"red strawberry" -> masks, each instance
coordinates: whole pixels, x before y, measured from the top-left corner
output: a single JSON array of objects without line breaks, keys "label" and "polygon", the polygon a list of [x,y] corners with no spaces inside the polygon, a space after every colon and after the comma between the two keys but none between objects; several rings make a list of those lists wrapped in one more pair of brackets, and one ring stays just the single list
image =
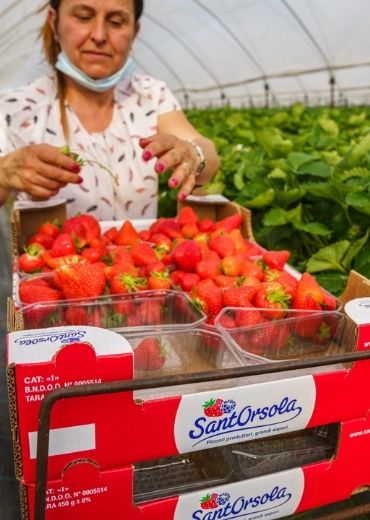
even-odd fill
[{"label": "red strawberry", "polygon": [[176,277],[177,281],[173,283],[178,286],[185,292],[190,292],[199,281],[200,279],[199,275],[195,273],[188,273],[181,271],[175,271],[178,273]]},{"label": "red strawberry", "polygon": [[291,300],[291,295],[287,293],[283,287],[278,282],[263,282],[259,288],[258,288],[254,298],[254,303],[256,307],[270,309],[270,311],[265,315],[270,319],[279,319],[284,317],[287,309]]},{"label": "red strawberry", "polygon": [[45,317],[49,315],[55,311],[57,306],[56,302],[62,298],[60,292],[50,287],[43,285],[38,285],[30,280],[28,281],[21,281],[19,288],[19,298],[23,304],[32,304],[42,302],[47,302],[48,305],[29,309],[24,311],[24,316],[29,326],[37,327]]},{"label": "red strawberry", "polygon": [[301,295],[308,294],[312,297],[315,302],[321,305],[325,304],[325,294],[323,289],[319,285],[313,276],[305,271],[302,276],[298,282],[297,291],[297,297],[301,297]]},{"label": "red strawberry", "polygon": [[70,299],[92,297],[96,297],[102,295],[104,291],[106,281],[103,269],[101,265],[96,263],[80,263],[76,264],[70,264],[59,267],[55,272],[56,282],[63,292],[65,298]]},{"label": "red strawberry", "polygon": [[51,236],[46,234],[36,233],[27,241],[27,245],[35,244],[39,244],[45,248],[47,250],[51,249],[53,245],[54,241],[54,237]]},{"label": "red strawberry", "polygon": [[86,325],[88,322],[88,316],[86,308],[83,306],[75,306],[73,307],[68,307],[65,311],[65,317],[67,324],[72,325]]},{"label": "red strawberry", "polygon": [[248,277],[252,276],[255,277],[261,281],[265,280],[265,275],[264,271],[262,267],[258,261],[252,261],[246,257],[244,259],[244,266],[240,274],[243,276]]},{"label": "red strawberry", "polygon": [[203,279],[208,278],[213,279],[213,278],[221,273],[220,267],[221,267],[220,261],[204,260],[202,260],[196,264],[196,272],[202,280]]},{"label": "red strawberry", "polygon": [[140,239],[145,242],[149,242],[152,234],[150,230],[142,230],[138,232]]},{"label": "red strawberry", "polygon": [[237,286],[238,282],[238,279],[234,277],[230,276],[222,275],[218,275],[213,278],[213,280],[219,287],[224,288],[233,287]]},{"label": "red strawberry", "polygon": [[188,272],[194,272],[197,264],[201,259],[201,252],[199,244],[193,240],[186,240],[176,245],[172,253],[172,258],[173,260],[181,270]]},{"label": "red strawberry", "polygon": [[46,264],[42,256],[45,251],[44,247],[37,243],[34,243],[25,248],[25,253],[21,254],[19,257],[18,263],[20,271],[27,273],[34,273],[41,270],[41,268]]},{"label": "red strawberry", "polygon": [[218,230],[222,230],[226,232],[229,232],[240,227],[242,223],[243,219],[242,215],[240,214],[235,214],[221,220],[217,222],[216,223],[216,229]]},{"label": "red strawberry", "polygon": [[222,271],[225,275],[230,276],[234,276],[236,277],[240,275],[243,269],[244,263],[244,262],[243,258],[235,255],[230,255],[232,256],[226,256],[222,259],[221,266]]},{"label": "red strawberry", "polygon": [[213,232],[216,228],[216,225],[214,221],[208,218],[204,218],[204,219],[198,222],[198,227],[200,232],[205,233],[209,233]]},{"label": "red strawberry", "polygon": [[144,266],[157,261],[157,257],[153,249],[149,244],[141,242],[133,245],[130,251],[130,254],[133,261],[134,265],[139,266]]},{"label": "red strawberry", "polygon": [[101,230],[99,221],[93,216],[89,214],[82,214],[75,217],[70,218],[63,223],[62,228],[62,233],[68,233],[73,236],[77,237],[80,247],[82,247],[93,239],[95,238],[99,238],[101,234]]},{"label": "red strawberry", "polygon": [[173,243],[171,239],[165,235],[160,233],[156,233],[151,236],[151,242],[155,244],[166,252],[170,252],[171,251],[173,247]]},{"label": "red strawberry", "polygon": [[289,342],[290,335],[291,335],[289,326],[285,323],[280,323],[277,325],[278,331],[274,346],[275,346],[277,352],[284,348]]},{"label": "red strawberry", "polygon": [[59,222],[57,221],[53,221],[55,222],[46,222],[44,223],[37,229],[37,233],[44,235],[48,235],[52,237],[54,239],[59,235],[61,226]]},{"label": "red strawberry", "polygon": [[286,250],[282,250],[278,251],[268,251],[263,255],[262,259],[265,264],[272,269],[283,270],[284,266],[288,260],[290,256],[290,252]]},{"label": "red strawberry", "polygon": [[141,240],[138,233],[131,222],[132,221],[126,220],[122,225],[118,231],[114,239],[114,243],[118,245],[133,245]]},{"label": "red strawberry", "polygon": [[50,253],[52,257],[59,257],[63,256],[76,254],[76,248],[72,236],[68,233],[61,233],[55,239],[51,249]]},{"label": "red strawberry", "polygon": [[255,348],[259,349],[262,347],[268,348],[274,346],[275,341],[278,335],[278,328],[273,324],[268,323],[264,326],[260,326],[257,330],[254,330],[250,337],[250,342],[253,352],[256,352]]},{"label": "red strawberry", "polygon": [[219,324],[224,328],[227,329],[231,329],[236,327],[236,323],[234,318],[231,316],[227,314],[223,314],[219,320]]},{"label": "red strawberry", "polygon": [[153,290],[165,290],[170,288],[171,286],[171,282],[170,280],[168,271],[161,271],[163,272],[156,271],[152,271],[148,277],[148,289]]},{"label": "red strawberry", "polygon": [[163,234],[172,240],[182,237],[181,228],[178,222],[174,219],[168,218],[164,218],[166,219],[161,220],[156,227],[156,228],[155,232]]},{"label": "red strawberry", "polygon": [[164,349],[160,342],[160,338],[156,337],[148,337],[141,341],[134,349],[134,360],[135,370],[158,370],[164,366],[166,354]]},{"label": "red strawberry", "polygon": [[330,311],[332,311],[336,309],[337,307],[337,301],[335,297],[329,293],[328,293],[325,291],[323,291],[324,295],[324,303],[323,301],[322,306],[325,310]]},{"label": "red strawberry", "polygon": [[207,323],[213,323],[215,317],[219,313],[223,306],[222,299],[222,292],[220,288],[209,279],[205,279],[198,282],[194,288],[192,300],[194,304],[204,312],[207,316]]},{"label": "red strawberry", "polygon": [[50,269],[54,270],[62,265],[82,263],[86,263],[87,259],[77,254],[70,254],[63,256],[57,257],[53,257],[50,253],[46,251],[42,256],[45,263]]},{"label": "red strawberry", "polygon": [[222,258],[233,255],[235,251],[235,246],[233,240],[229,236],[225,235],[217,235],[212,237],[209,243],[210,249],[214,251]]},{"label": "red strawberry", "polygon": [[199,232],[199,230],[196,224],[187,224],[181,227],[182,236],[187,239],[191,239],[197,236]]},{"label": "red strawberry", "polygon": [[88,247],[82,251],[81,256],[87,260],[88,262],[92,263],[100,261],[102,257],[101,251],[99,249],[92,247]]},{"label": "red strawberry", "polygon": [[263,317],[258,309],[247,309],[243,310],[241,309],[235,312],[235,322],[238,327],[252,327],[259,324],[265,322]]},{"label": "red strawberry", "polygon": [[230,287],[223,290],[222,294],[223,302],[224,306],[233,307],[248,307],[252,306],[251,303],[256,292],[255,288],[251,286],[240,286],[238,287]]},{"label": "red strawberry", "polygon": [[177,217],[177,220],[180,226],[191,225],[195,224],[196,225],[198,223],[199,219],[197,215],[193,209],[189,206],[185,206],[181,208],[179,213]]},{"label": "red strawberry", "polygon": [[232,240],[234,241],[235,249],[236,253],[245,253],[248,249],[247,243],[245,239],[242,234],[240,229],[235,229],[231,231],[230,231],[229,235]]},{"label": "red strawberry", "polygon": [[281,271],[276,269],[269,269],[267,272],[265,277],[266,281],[274,281],[280,283],[289,294],[294,298],[298,286],[298,282],[292,275],[285,271]]},{"label": "red strawberry", "polygon": [[111,294],[120,294],[136,292],[145,289],[147,286],[147,279],[143,277],[139,277],[123,271],[119,271],[118,273],[114,274],[111,280],[110,290]]},{"label": "red strawberry", "polygon": [[205,402],[203,405],[204,410],[204,414],[209,417],[218,417],[223,415],[223,412],[221,408],[223,401],[222,399],[218,399],[216,400],[212,398],[210,400]]},{"label": "red strawberry", "polygon": [[203,509],[214,509],[218,507],[217,498],[218,498],[218,494],[214,493],[211,495],[209,493],[202,497],[200,501],[202,510]]},{"label": "red strawberry", "polygon": [[102,237],[104,238],[106,243],[114,243],[118,233],[118,229],[115,227],[111,227],[103,233]]},{"label": "red strawberry", "polygon": [[161,323],[162,311],[161,305],[159,301],[154,299],[149,299],[139,302],[138,301],[137,315],[140,319],[140,324],[145,325],[157,325]]}]

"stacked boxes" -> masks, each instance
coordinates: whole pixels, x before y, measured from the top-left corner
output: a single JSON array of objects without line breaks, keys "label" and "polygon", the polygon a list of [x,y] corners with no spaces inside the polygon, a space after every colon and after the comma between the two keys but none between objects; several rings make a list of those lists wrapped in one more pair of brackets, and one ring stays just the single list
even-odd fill
[{"label": "stacked boxes", "polygon": [[[369,378],[370,360],[347,364],[223,381],[142,391],[70,399],[70,403],[58,402],[53,412],[49,462],[46,520],[110,518],[145,519],[177,519],[214,520],[218,518],[277,518],[346,498],[358,488],[370,484],[370,470],[367,463],[370,453]],[[134,351],[141,339],[150,335],[160,336],[170,347],[171,354],[166,369],[153,374],[161,376],[258,364],[297,356],[297,350],[277,354],[272,351],[248,352],[248,343],[241,348],[240,338],[230,337],[230,330],[220,334],[202,329],[170,330],[124,331],[108,331],[87,327],[93,336],[75,341],[76,328],[63,327],[54,331],[50,329],[16,332],[8,336],[9,378],[13,405],[17,400],[17,413],[13,408],[13,432],[19,431],[21,454],[18,476],[21,480],[24,517],[32,519],[36,487],[35,478],[34,442],[40,399],[33,410],[21,405],[34,393],[25,389],[26,384],[36,388],[34,394],[41,397],[43,392],[55,388],[47,379],[53,375],[60,384],[101,380],[131,379]],[[299,356],[314,357],[366,349],[370,347],[369,282],[352,273],[346,293],[351,301],[345,307],[345,314],[334,312],[329,317],[337,323],[335,341],[316,352],[307,352],[308,345],[299,342]],[[61,446],[73,446],[72,441],[57,442],[59,430],[93,424],[94,439],[90,444],[61,453]],[[120,345],[121,351],[112,355],[121,360],[109,374],[100,370],[103,361],[109,364],[111,352],[90,353],[102,333],[109,335],[109,344]],[[42,343],[51,355],[46,359],[14,357],[13,350],[21,344],[27,355],[45,338],[56,338],[53,351],[46,339]],[[240,209],[235,205],[217,206],[221,218]],[[63,359],[66,346],[63,339],[72,332],[72,343],[69,347],[77,353]],[[134,378],[144,378],[147,374],[135,371]],[[75,440],[85,438],[76,431]],[[45,379],[51,386],[44,390]]]}]

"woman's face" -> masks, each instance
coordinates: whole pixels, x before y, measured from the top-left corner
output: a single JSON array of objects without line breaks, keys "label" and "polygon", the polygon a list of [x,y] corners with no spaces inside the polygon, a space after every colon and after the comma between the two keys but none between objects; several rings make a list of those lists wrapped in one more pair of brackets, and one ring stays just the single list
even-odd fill
[{"label": "woman's face", "polygon": [[107,77],[118,71],[126,61],[138,29],[138,24],[135,23],[134,14],[134,0],[62,0],[58,13],[50,9],[50,22],[57,40],[72,63],[93,79],[99,79]]}]

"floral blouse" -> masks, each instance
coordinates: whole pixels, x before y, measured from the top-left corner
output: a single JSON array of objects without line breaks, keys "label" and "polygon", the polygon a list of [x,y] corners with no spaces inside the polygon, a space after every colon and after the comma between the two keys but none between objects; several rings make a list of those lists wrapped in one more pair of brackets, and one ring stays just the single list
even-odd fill
[{"label": "floral blouse", "polygon": [[[68,215],[72,216],[79,212],[83,213],[88,212],[94,214],[99,220],[113,220],[149,218],[155,218],[157,213],[158,179],[154,169],[154,160],[146,163],[142,159],[142,150],[139,144],[139,139],[156,133],[158,117],[162,114],[173,111],[181,110],[179,103],[164,83],[150,77],[135,74],[122,82],[115,88],[113,117],[110,126],[104,132],[92,133],[85,129],[72,109],[66,104],[67,119],[70,133],[69,143],[66,143],[60,121],[59,102],[57,96],[55,77],[45,76],[0,98],[0,113],[5,119],[7,126],[7,138],[0,146],[5,154],[21,146],[45,143],[59,147],[68,144],[72,152],[77,152],[85,162],[81,172],[83,182],[78,185],[70,184],[60,190],[55,199],[66,199]],[[17,199],[27,199],[27,194],[18,192]],[[109,171],[118,176],[118,186],[114,181]]]}]

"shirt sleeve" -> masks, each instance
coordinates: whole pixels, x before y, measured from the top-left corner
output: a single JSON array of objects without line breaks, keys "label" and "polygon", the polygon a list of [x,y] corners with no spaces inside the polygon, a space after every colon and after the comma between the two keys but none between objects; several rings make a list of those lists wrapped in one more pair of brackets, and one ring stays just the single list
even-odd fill
[{"label": "shirt sleeve", "polygon": [[182,110],[181,106],[179,102],[169,88],[163,83],[160,90],[159,104],[159,108],[158,113],[160,115],[170,112],[176,111],[180,111]]}]

